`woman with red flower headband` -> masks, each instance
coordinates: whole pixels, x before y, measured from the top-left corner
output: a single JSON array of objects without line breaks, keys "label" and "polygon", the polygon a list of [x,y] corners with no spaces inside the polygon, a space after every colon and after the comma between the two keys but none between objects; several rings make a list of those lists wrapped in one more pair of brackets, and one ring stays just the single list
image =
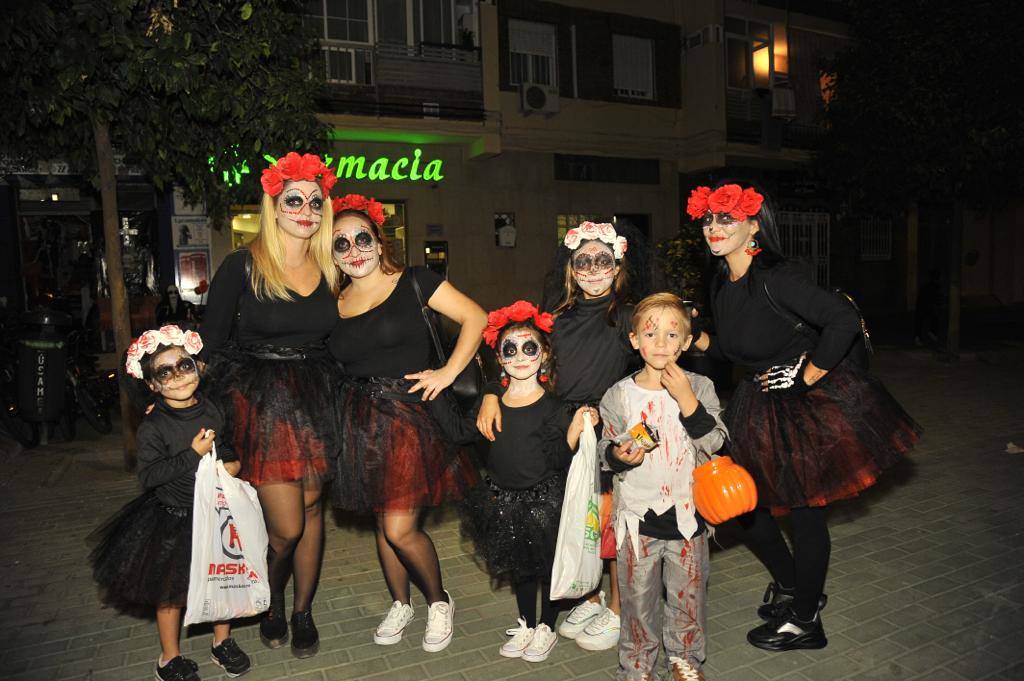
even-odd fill
[{"label": "woman with red flower headband", "polygon": [[227,255],[214,277],[202,328],[206,344],[203,355],[210,363],[211,384],[217,392],[231,427],[231,440],[242,461],[241,476],[256,487],[264,511],[269,538],[270,609],[260,623],[260,640],[273,649],[289,641],[289,623],[285,616],[284,590],[290,574],[294,576],[294,599],[290,633],[293,654],[301,658],[316,654],[320,640],[310,611],[323,551],[322,484],[331,474],[329,462],[337,453],[337,438],[332,431],[334,412],[329,397],[333,394],[337,369],[324,344],[335,322],[338,276],[331,250],[332,208],[328,198],[336,176],[316,155],[291,152],[263,171],[260,232],[250,246]]},{"label": "woman with red flower headband", "polygon": [[[334,505],[341,510],[376,514],[378,556],[394,604],[372,637],[379,646],[398,643],[414,615],[410,602],[410,580],[422,591],[429,605],[422,648],[430,653],[445,649],[453,637],[454,601],[444,588],[436,550],[430,537],[420,527],[421,508],[457,498],[476,480],[476,473],[464,450],[447,439],[434,413],[448,404],[447,395],[435,401],[474,357],[487,316],[475,302],[426,267],[401,267],[391,260],[389,246],[381,229],[385,216],[380,202],[353,194],[334,200],[333,255],[343,279],[335,313],[337,321],[328,343],[332,355],[344,368],[346,379],[340,388],[337,410],[342,446],[332,487]],[[423,304],[461,325],[458,341],[445,366],[432,370],[433,344],[423,316]]]},{"label": "woman with red flower headband", "polygon": [[[553,359],[548,335],[553,330],[554,318],[523,299],[489,314],[483,338],[496,352],[506,378],[507,389],[501,398],[505,412],[504,427],[488,445],[486,459],[489,478],[469,493],[461,508],[463,533],[472,539],[478,554],[493,578],[512,582],[520,614],[519,625],[498,653],[536,663],[546,659],[555,645],[556,604],[550,600],[551,576],[567,471],[584,425],[583,415],[590,411],[593,423],[598,421],[597,410],[584,405],[572,412],[552,393],[551,368]],[[541,594],[541,617],[537,618],[538,588]]]},{"label": "woman with red flower headband", "polygon": [[[920,429],[882,385],[849,355],[862,333],[860,317],[848,301],[816,286],[787,264],[781,252],[773,214],[764,192],[730,182],[692,190],[687,205],[687,215],[703,224],[705,240],[712,254],[722,260],[709,294],[717,336],[701,333],[694,345],[716,357],[748,368],[751,374],[738,387],[723,416],[731,436],[730,455],[750,472],[757,484],[759,508],[740,519],[760,559],[765,563],[773,579],[757,614],[766,622],[748,633],[750,644],[769,651],[822,648],[827,644],[820,613],[827,600],[823,593],[830,552],[830,539],[825,517],[827,504],[856,495],[874,484],[881,472],[901,459],[919,440]],[[787,547],[774,516],[789,513],[793,534],[793,552]]]}]

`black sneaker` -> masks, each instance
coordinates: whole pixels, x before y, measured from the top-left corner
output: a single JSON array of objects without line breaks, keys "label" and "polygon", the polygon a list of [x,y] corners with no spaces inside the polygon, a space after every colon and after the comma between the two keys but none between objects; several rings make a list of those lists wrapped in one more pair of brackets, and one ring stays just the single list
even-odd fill
[{"label": "black sneaker", "polygon": [[198,664],[192,660],[179,655],[170,660],[162,668],[159,664],[159,657],[155,672],[155,678],[158,681],[201,681],[198,672]]},{"label": "black sneaker", "polygon": [[[781,617],[787,608],[793,601],[795,597],[795,588],[789,588],[781,587],[777,582],[770,582],[763,597],[763,604],[758,609],[757,614],[762,620],[769,622]],[[818,606],[819,611],[827,605],[827,595],[823,594],[819,597]]]},{"label": "black sneaker", "polygon": [[234,678],[246,673],[251,669],[251,662],[248,656],[238,645],[234,639],[229,637],[216,646],[211,648],[211,660],[217,665],[223,669],[227,676]]},{"label": "black sneaker", "polygon": [[264,615],[259,624],[260,638],[263,644],[272,649],[278,648],[288,642],[289,636],[288,623],[284,615],[284,607],[283,602],[272,600],[270,609]]},{"label": "black sneaker", "polygon": [[768,622],[748,632],[747,639],[751,645],[768,651],[784,651],[796,649],[819,649],[827,647],[827,640],[823,628],[819,608],[809,622],[799,619],[791,606],[787,606],[779,618]]},{"label": "black sneaker", "polygon": [[292,635],[292,651],[294,656],[298,658],[307,658],[315,655],[319,649],[319,638],[318,631],[314,623],[311,610],[300,612],[294,612],[291,619]]}]

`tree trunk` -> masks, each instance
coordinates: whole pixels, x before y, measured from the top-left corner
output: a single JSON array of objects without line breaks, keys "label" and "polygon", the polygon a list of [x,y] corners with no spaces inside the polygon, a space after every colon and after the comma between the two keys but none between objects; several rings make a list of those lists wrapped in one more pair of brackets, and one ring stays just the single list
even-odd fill
[{"label": "tree trunk", "polygon": [[[121,240],[117,202],[115,167],[108,123],[94,119],[94,134],[101,195],[107,272],[111,296],[111,314],[117,360],[119,363],[131,340],[131,330],[129,308],[123,273]],[[127,391],[120,390],[120,405],[125,469],[134,470],[136,449],[131,407]]]},{"label": "tree trunk", "polygon": [[956,362],[960,358],[961,304],[962,255],[963,241],[964,213],[963,203],[957,199],[953,206],[953,217],[950,229],[949,252],[949,281],[946,349],[945,353],[947,361]]}]

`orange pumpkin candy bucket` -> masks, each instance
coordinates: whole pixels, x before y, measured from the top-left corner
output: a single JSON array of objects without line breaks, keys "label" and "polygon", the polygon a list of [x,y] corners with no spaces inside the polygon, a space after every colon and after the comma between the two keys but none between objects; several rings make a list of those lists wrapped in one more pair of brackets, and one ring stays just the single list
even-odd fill
[{"label": "orange pumpkin candy bucket", "polygon": [[757,491],[752,477],[743,467],[733,462],[730,456],[721,456],[694,469],[693,476],[694,480],[693,491],[694,500],[697,510],[707,522],[717,525],[735,517],[753,510],[757,502]]}]

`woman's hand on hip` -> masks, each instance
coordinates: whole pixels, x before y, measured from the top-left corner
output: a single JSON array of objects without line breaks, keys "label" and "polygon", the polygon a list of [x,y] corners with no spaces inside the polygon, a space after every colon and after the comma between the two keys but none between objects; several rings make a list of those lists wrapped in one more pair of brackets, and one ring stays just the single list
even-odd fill
[{"label": "woman's hand on hip", "polygon": [[435,399],[442,391],[453,383],[456,376],[447,367],[437,370],[427,369],[417,373],[408,374],[403,377],[417,382],[409,388],[408,393],[413,393],[423,389],[422,399],[425,401]]}]

